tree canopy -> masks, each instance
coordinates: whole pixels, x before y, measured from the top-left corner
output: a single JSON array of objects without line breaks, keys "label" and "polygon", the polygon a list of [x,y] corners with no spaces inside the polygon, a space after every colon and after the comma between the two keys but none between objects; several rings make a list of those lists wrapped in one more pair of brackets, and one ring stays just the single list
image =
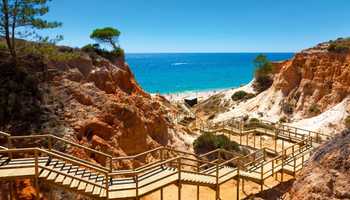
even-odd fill
[{"label": "tree canopy", "polygon": [[273,66],[272,64],[265,55],[261,54],[260,54],[255,58],[254,62],[255,68],[256,66],[255,75],[255,81],[253,85],[254,89],[259,93],[267,89],[272,85],[273,81],[272,72],[273,74]]},{"label": "tree canopy", "polygon": [[91,39],[94,39],[97,43],[110,45],[114,50],[118,50],[119,48],[119,43],[118,45],[119,37],[121,33],[118,29],[110,27],[104,27],[106,28],[96,29],[94,30],[90,36]]},{"label": "tree canopy", "polygon": [[[36,30],[39,30],[58,27],[62,25],[61,23],[56,21],[52,22],[45,20],[42,17],[49,12],[48,2],[52,0],[1,0],[0,5],[0,34],[5,35],[6,43],[12,57],[16,60],[16,39],[32,37],[43,39],[37,34]],[[47,40],[47,38],[44,39]]]},{"label": "tree canopy", "polygon": [[264,54],[260,54],[255,58],[254,63],[254,64],[256,68],[256,75],[263,74],[261,75],[266,75],[272,73],[273,69],[273,65],[272,64]]}]

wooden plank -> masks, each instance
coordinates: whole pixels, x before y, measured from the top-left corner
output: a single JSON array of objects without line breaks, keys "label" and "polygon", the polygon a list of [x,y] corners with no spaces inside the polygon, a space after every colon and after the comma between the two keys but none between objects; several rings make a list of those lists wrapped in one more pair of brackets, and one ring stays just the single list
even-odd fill
[{"label": "wooden plank", "polygon": [[80,181],[76,179],[75,179],[71,182],[70,187],[71,188],[78,188]]},{"label": "wooden plank", "polygon": [[71,184],[71,183],[73,179],[70,177],[66,177],[63,182],[62,185],[66,186]]},{"label": "wooden plank", "polygon": [[78,187],[77,190],[83,190],[83,192],[86,188],[87,187],[87,183],[83,182],[80,182]]},{"label": "wooden plank", "polygon": [[100,195],[102,188],[100,187],[95,186],[93,191],[92,194],[98,196]]},{"label": "wooden plank", "polygon": [[52,181],[54,181],[56,178],[58,174],[56,172],[52,172],[52,170],[47,178],[47,180]]},{"label": "wooden plank", "polygon": [[54,182],[57,183],[63,183],[63,181],[65,178],[65,176],[61,174],[59,174],[55,180]]},{"label": "wooden plank", "polygon": [[0,169],[0,179],[14,178],[19,177],[17,178],[24,177],[30,177],[35,175],[35,171],[34,167],[26,167],[26,168],[8,169]]},{"label": "wooden plank", "polygon": [[94,186],[90,184],[87,184],[85,191],[85,192],[90,193],[92,193],[94,188]]}]

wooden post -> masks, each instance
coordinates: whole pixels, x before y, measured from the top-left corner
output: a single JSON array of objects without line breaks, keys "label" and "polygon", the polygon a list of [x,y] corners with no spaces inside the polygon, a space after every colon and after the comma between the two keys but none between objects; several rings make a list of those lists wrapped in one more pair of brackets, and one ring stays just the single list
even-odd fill
[{"label": "wooden post", "polygon": [[304,168],[304,153],[303,156],[301,158],[301,168]]},{"label": "wooden post", "polygon": [[109,199],[109,177],[108,173],[105,173],[105,180],[106,178],[105,185],[106,195],[106,199]]},{"label": "wooden post", "polygon": [[239,170],[238,168],[238,172],[236,185],[237,185],[236,189],[237,195],[236,193],[237,197],[237,200],[239,200],[239,195],[240,197],[239,192],[240,179],[239,176]]},{"label": "wooden post", "polygon": [[246,133],[246,146],[248,146],[248,140],[249,138],[248,137],[249,133]]},{"label": "wooden post", "polygon": [[[197,183],[197,200],[199,200],[199,191],[200,187],[199,189],[199,183]],[[199,167],[200,163],[198,161],[197,164],[197,170],[198,174],[200,170]]]},{"label": "wooden post", "polygon": [[48,138],[48,148],[50,152],[52,149],[52,138],[50,135]]},{"label": "wooden post", "polygon": [[54,198],[53,191],[53,187],[50,187],[49,200],[53,200],[54,199],[53,196]]},{"label": "wooden post", "polygon": [[160,192],[160,199],[163,200],[163,187],[161,187]]},{"label": "wooden post", "polygon": [[254,148],[256,148],[256,142],[255,133],[253,133],[253,136]]},{"label": "wooden post", "polygon": [[181,158],[178,158],[178,200],[181,200],[181,186],[182,188],[181,183]]},{"label": "wooden post", "polygon": [[261,174],[260,187],[261,187],[260,189],[261,193],[263,191],[264,179],[264,166],[265,165],[261,164]]},{"label": "wooden post", "polygon": [[136,200],[139,200],[139,190],[138,187],[139,189],[139,185],[138,181],[139,183],[138,179],[138,175],[137,173],[135,177],[136,191]]},{"label": "wooden post", "polygon": [[10,200],[14,199],[13,196],[13,181],[9,181],[8,183],[10,196]]},{"label": "wooden post", "polygon": [[296,158],[294,155],[294,159],[293,170],[293,175],[295,178],[296,170]]},{"label": "wooden post", "polygon": [[111,173],[113,170],[113,157],[110,157],[109,160],[109,169]]},{"label": "wooden post", "polygon": [[219,200],[220,198],[220,193],[219,178],[219,162],[217,162],[216,165],[216,200]]},{"label": "wooden post", "polygon": [[260,133],[260,149],[262,149],[262,135]]},{"label": "wooden post", "polygon": [[35,160],[35,185],[36,195],[36,199],[38,200],[40,199],[39,194],[40,196],[39,188],[39,184],[38,180],[39,176],[39,172],[38,157],[38,152],[35,148],[34,152]]},{"label": "wooden post", "polygon": [[244,187],[245,183],[244,178],[242,178],[242,192],[244,192]]},{"label": "wooden post", "polygon": [[[11,149],[12,147],[12,142],[11,137],[9,137],[7,138],[8,142],[8,148]],[[8,154],[10,159],[12,159],[12,153],[10,153]]]},{"label": "wooden post", "polygon": [[240,145],[242,145],[242,134],[240,132]]},{"label": "wooden post", "polygon": [[283,182],[283,177],[284,163],[284,149],[282,152],[282,164],[281,177],[281,182]]}]

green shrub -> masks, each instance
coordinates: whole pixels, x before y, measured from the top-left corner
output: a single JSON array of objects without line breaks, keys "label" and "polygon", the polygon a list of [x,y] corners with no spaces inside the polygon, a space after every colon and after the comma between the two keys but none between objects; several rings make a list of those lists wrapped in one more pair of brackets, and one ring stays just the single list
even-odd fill
[{"label": "green shrub", "polygon": [[120,58],[124,58],[125,54],[123,49],[121,48],[119,48],[115,50],[109,51],[105,49],[102,49],[99,44],[89,44],[83,47],[82,46],[82,51],[83,51],[90,54],[90,56],[94,56],[96,54],[109,60],[113,62],[115,61],[113,60]]},{"label": "green shrub", "polygon": [[231,96],[233,97],[231,97],[233,101],[247,100],[254,97],[255,95],[251,93],[248,93],[244,91],[241,90],[236,92]]},{"label": "green shrub", "polygon": [[288,122],[288,118],[285,116],[284,116],[280,118],[279,121],[281,123],[287,123]]},{"label": "green shrub", "polygon": [[60,48],[51,44],[47,43],[42,43],[40,44],[29,44],[22,50],[24,54],[28,55],[32,55],[41,58],[53,61],[69,61],[77,58],[80,56],[78,52],[74,51],[72,48]]},{"label": "green shrub", "polygon": [[249,121],[249,123],[260,123],[260,120],[256,118],[251,118]]},{"label": "green shrub", "polygon": [[321,110],[320,110],[318,105],[316,104],[314,104],[310,106],[308,111],[310,111],[308,112],[312,115],[317,115],[321,113]]},{"label": "green shrub", "polygon": [[255,81],[253,85],[254,89],[259,93],[266,90],[267,89],[272,85],[273,81],[273,67],[272,63],[268,60],[266,56],[262,54],[261,54],[257,56],[254,61],[254,64],[256,68],[255,73]]},{"label": "green shrub", "polygon": [[286,114],[290,115],[291,113],[292,115],[294,111],[294,107],[291,103],[287,102],[288,103],[283,103],[282,106],[282,111]]},{"label": "green shrub", "polygon": [[256,92],[260,93],[266,90],[271,87],[271,86],[273,83],[273,77],[269,75],[257,75],[255,76],[255,80],[253,86],[253,87]]},{"label": "green shrub", "polygon": [[350,38],[338,38],[337,40],[333,41],[329,41],[330,45],[329,43],[328,51],[337,53],[341,53],[348,52],[350,49]]},{"label": "green shrub", "polygon": [[350,116],[347,116],[345,119],[344,123],[345,123],[346,128],[350,129]]},{"label": "green shrub", "polygon": [[223,135],[215,135],[211,133],[204,133],[198,137],[193,143],[193,145],[195,153],[200,154],[206,153],[219,148],[224,149],[230,151],[234,151],[239,152],[240,150],[239,144],[235,142],[230,140],[227,136]]}]

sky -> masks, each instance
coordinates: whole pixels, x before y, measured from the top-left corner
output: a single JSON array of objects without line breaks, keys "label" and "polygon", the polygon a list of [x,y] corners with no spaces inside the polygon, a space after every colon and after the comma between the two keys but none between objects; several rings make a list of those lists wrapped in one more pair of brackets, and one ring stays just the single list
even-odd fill
[{"label": "sky", "polygon": [[296,52],[315,45],[321,42],[340,37],[350,36],[350,0],[208,0],[53,0],[50,4],[50,11],[46,18],[50,20],[56,20],[64,23],[61,28],[49,31],[49,35],[63,34],[64,40],[59,44],[77,47],[94,42],[88,37],[95,28],[110,26],[118,28],[121,32],[120,43],[127,53],[176,52]]}]

